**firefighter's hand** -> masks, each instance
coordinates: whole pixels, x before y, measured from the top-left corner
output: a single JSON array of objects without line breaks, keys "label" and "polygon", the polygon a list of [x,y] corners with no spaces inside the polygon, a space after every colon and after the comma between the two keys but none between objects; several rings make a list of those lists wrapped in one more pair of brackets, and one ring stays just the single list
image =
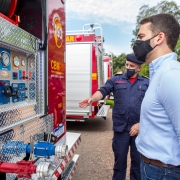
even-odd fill
[{"label": "firefighter's hand", "polygon": [[130,136],[133,136],[138,135],[139,131],[139,123],[137,123],[135,124],[131,127],[130,133],[129,131]]},{"label": "firefighter's hand", "polygon": [[79,107],[82,108],[87,108],[85,107],[90,106],[93,101],[92,102],[92,98],[87,98],[85,99],[80,102],[79,103]]}]

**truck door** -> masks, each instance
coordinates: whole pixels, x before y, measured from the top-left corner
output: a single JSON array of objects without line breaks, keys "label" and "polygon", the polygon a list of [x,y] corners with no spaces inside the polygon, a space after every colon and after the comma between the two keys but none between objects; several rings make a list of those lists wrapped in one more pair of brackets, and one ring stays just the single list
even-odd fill
[{"label": "truck door", "polygon": [[86,97],[90,97],[92,92],[92,61],[91,63],[92,55],[92,44],[88,43],[76,44],[78,43],[67,44],[66,47],[66,60],[67,58],[66,66],[66,70],[67,74],[66,79],[66,87],[67,85],[66,93],[67,97],[66,102],[66,109],[67,115],[90,115],[91,111],[91,106],[90,106],[85,109],[79,108],[79,102]]}]

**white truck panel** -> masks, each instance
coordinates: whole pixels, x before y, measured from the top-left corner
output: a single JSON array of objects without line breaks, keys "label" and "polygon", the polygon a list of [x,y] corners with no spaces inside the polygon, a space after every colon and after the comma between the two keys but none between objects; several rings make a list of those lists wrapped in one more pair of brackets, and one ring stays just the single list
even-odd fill
[{"label": "white truck panel", "polygon": [[104,62],[104,85],[108,79],[108,66],[109,62]]},{"label": "white truck panel", "polygon": [[91,113],[91,108],[90,106],[85,109],[79,108],[79,102],[85,98],[90,97],[92,93],[92,66],[91,62],[92,56],[92,44],[88,43],[87,45],[86,43],[80,44],[75,43],[73,44],[66,44],[66,114],[69,115],[90,115]]}]

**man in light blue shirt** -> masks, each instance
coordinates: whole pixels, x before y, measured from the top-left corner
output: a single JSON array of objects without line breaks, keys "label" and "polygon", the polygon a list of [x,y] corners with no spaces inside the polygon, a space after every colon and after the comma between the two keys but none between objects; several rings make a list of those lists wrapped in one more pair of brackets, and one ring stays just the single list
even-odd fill
[{"label": "man in light blue shirt", "polygon": [[159,14],[143,19],[140,23],[141,27],[138,33],[138,37],[133,48],[135,54],[137,59],[147,63],[149,65],[150,79],[150,83],[141,106],[140,123],[139,135],[136,140],[136,145],[138,150],[141,154],[141,180],[180,180],[180,78],[180,64],[177,60],[177,54],[173,52],[180,33],[180,27],[178,22],[171,14]]}]

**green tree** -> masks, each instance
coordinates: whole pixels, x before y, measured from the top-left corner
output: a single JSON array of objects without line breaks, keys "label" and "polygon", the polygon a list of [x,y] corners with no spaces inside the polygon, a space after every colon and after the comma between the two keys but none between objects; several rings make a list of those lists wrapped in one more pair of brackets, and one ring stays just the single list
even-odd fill
[{"label": "green tree", "polygon": [[[175,16],[179,23],[180,25],[180,6],[179,6],[173,1],[163,1],[152,7],[149,7],[149,5],[144,5],[139,9],[139,13],[136,19],[136,26],[134,30],[133,31],[133,35],[136,37],[131,40],[131,47],[133,46],[137,36],[137,34],[139,30],[140,26],[139,27],[139,22],[143,19],[149,16],[161,13],[169,13]],[[180,37],[176,46],[175,51],[178,55],[178,59],[180,62]],[[146,65],[143,65],[143,67],[141,71],[141,75],[145,75],[146,76],[149,74],[148,69]]]},{"label": "green tree", "polygon": [[122,69],[124,72],[125,69],[126,55],[125,53],[120,54],[122,55],[117,56],[113,55],[112,57],[113,61],[112,60],[113,64],[113,74],[114,74],[119,70],[117,69]]},{"label": "green tree", "polygon": [[149,66],[145,63],[144,63],[140,66],[142,66],[142,68],[140,72],[138,73],[142,76],[149,77]]},{"label": "green tree", "polygon": [[180,63],[180,39],[179,39],[176,46],[175,51],[178,55],[178,60]]}]

